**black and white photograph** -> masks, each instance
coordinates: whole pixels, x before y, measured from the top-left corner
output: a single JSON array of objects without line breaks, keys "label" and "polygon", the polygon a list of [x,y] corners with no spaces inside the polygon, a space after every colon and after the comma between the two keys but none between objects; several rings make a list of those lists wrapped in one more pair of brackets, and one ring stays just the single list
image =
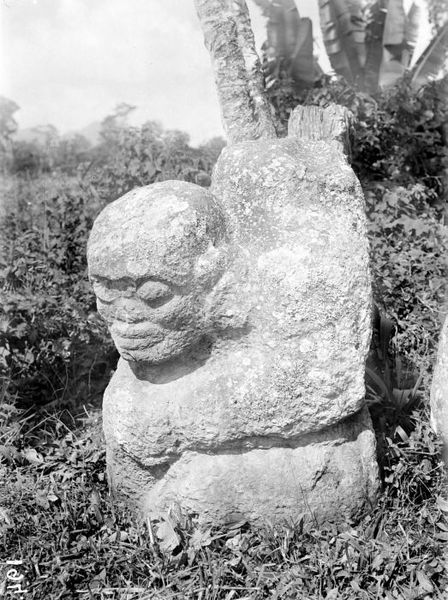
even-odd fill
[{"label": "black and white photograph", "polygon": [[448,600],[448,0],[0,0],[0,600]]}]

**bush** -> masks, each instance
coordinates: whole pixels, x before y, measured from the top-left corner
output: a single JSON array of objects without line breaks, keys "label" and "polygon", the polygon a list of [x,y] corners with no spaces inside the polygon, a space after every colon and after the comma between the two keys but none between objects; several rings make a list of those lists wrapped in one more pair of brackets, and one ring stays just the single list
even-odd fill
[{"label": "bush", "polygon": [[0,359],[4,377],[9,381],[9,392],[17,397],[20,407],[57,401],[82,399],[86,402],[103,389],[114,361],[115,352],[106,330],[95,309],[95,299],[87,280],[85,251],[88,235],[95,217],[101,207],[93,191],[85,188],[75,179],[43,177],[37,180],[15,178],[8,193],[16,197],[9,202],[13,207],[1,223],[1,234],[3,247],[0,277]]},{"label": "bush", "polygon": [[136,187],[166,180],[183,180],[195,183],[209,185],[209,175],[219,152],[224,144],[211,140],[209,145],[205,144],[200,149],[192,148],[189,144],[188,134],[175,130],[165,130],[156,122],[148,122],[141,127],[119,126],[104,127],[102,133],[103,142],[96,150],[94,161],[89,177],[100,195],[106,201],[111,201]]},{"label": "bush", "polygon": [[372,271],[376,303],[395,325],[394,344],[397,350],[411,364],[418,364],[421,371],[430,369],[441,324],[440,317],[445,296],[446,260],[447,248],[446,229],[440,224],[440,212],[435,208],[434,191],[418,183],[408,187],[387,185],[378,183],[366,191],[366,196]]}]

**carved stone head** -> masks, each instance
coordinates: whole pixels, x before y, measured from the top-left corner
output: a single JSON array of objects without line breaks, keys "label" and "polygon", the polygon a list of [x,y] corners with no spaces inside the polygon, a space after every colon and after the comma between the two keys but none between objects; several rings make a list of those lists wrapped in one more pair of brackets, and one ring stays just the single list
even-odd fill
[{"label": "carved stone head", "polygon": [[218,203],[208,191],[196,185],[180,181],[167,181],[134,190],[107,206],[95,221],[88,244],[89,276],[96,294],[98,310],[106,321],[118,350],[124,359],[131,361],[159,364],[178,356],[194,346],[211,329],[206,307],[206,299],[225,270],[227,258],[226,228],[224,215]]}]

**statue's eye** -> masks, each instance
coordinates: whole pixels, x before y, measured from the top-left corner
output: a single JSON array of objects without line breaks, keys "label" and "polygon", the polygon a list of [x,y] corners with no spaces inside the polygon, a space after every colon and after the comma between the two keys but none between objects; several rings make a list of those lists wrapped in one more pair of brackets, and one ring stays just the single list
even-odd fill
[{"label": "statue's eye", "polygon": [[174,295],[170,288],[165,284],[155,281],[147,281],[139,286],[136,293],[138,297],[139,297],[152,307],[156,308],[163,305],[172,299]]},{"label": "statue's eye", "polygon": [[93,281],[92,284],[95,295],[102,301],[107,303],[112,302],[119,297],[120,291],[97,281]]}]

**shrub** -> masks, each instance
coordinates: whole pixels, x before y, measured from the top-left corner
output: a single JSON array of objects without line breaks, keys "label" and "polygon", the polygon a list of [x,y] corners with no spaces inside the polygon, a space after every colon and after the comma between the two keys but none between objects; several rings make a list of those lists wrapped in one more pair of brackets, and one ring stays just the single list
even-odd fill
[{"label": "shrub", "polygon": [[[102,130],[103,141],[93,156],[94,162],[89,177],[103,200],[111,201],[136,187],[171,179],[179,179],[203,185],[203,176],[209,174],[217,157],[212,145],[203,145],[200,149],[192,148],[189,144],[188,134],[175,130],[165,130],[156,122],[148,122],[141,127],[133,127],[125,125],[108,127]],[[206,185],[210,184],[205,176]]]},{"label": "shrub", "polygon": [[447,244],[445,228],[441,225],[439,212],[435,206],[433,191],[419,183],[406,187],[378,183],[366,191],[371,261],[375,301],[395,325],[394,345],[398,352],[405,357],[409,364],[418,364],[420,370],[428,371],[432,362],[440,327],[440,317],[445,295],[446,262]]},{"label": "shrub", "polygon": [[100,206],[93,191],[85,188],[75,179],[57,179],[45,177],[38,180],[16,178],[8,192],[16,197],[9,203],[14,206],[2,221],[1,232],[3,247],[0,277],[0,357],[2,370],[9,383],[9,393],[18,396],[20,406],[81,398],[86,401],[103,388],[113,361],[114,351],[108,335],[95,310],[95,299],[87,280],[85,251],[88,234]]}]

